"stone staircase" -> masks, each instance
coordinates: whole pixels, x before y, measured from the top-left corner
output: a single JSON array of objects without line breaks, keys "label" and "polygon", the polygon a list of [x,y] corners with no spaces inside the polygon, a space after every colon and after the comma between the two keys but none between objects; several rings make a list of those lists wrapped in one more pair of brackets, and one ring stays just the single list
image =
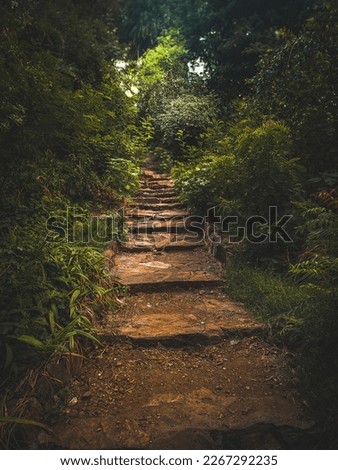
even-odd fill
[{"label": "stone staircase", "polygon": [[160,173],[150,164],[144,172],[140,194],[128,208],[126,213],[129,233],[113,263],[112,275],[129,288],[122,307],[112,316],[112,323],[98,332],[104,346],[100,355],[93,355],[79,380],[73,387],[73,392],[79,398],[76,409],[70,407],[64,421],[55,427],[63,447],[71,449],[222,449],[226,448],[259,449],[290,448],[304,447],[302,439],[310,423],[304,419],[298,397],[290,388],[285,367],[287,354],[266,343],[264,329],[239,303],[231,301],[222,291],[222,266],[208,252],[204,243],[203,226],[198,218],[191,216],[178,200],[169,175]]},{"label": "stone staircase", "polygon": [[[262,326],[253,320],[243,308],[237,304],[228,301],[226,309],[223,300],[217,300],[222,284],[222,266],[205,249],[203,220],[188,213],[183,204],[179,202],[173,190],[173,183],[169,175],[158,173],[154,168],[144,170],[140,194],[127,209],[126,215],[130,232],[119,254],[115,256],[113,273],[123,285],[128,286],[132,295],[138,292],[171,292],[171,304],[182,297],[182,291],[194,289],[196,298],[193,311],[192,304],[181,303],[175,312],[168,313],[168,308],[162,300],[162,312],[147,309],[144,314],[138,310],[126,324],[118,325],[117,334],[125,339],[144,343],[164,341],[168,344],[177,343],[177,338],[184,342],[185,338],[191,343],[195,335],[198,342],[217,341],[235,335],[239,332],[250,334],[262,330]],[[212,293],[207,305],[199,306],[203,319],[193,314],[198,302],[199,292],[211,293],[212,289],[217,289],[217,294]]]}]

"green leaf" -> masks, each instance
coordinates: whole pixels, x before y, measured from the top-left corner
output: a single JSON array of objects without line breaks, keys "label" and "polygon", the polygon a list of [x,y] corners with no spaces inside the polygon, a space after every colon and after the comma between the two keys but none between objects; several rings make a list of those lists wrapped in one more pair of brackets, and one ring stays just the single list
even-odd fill
[{"label": "green leaf", "polygon": [[39,340],[38,339],[28,335],[22,335],[17,337],[14,336],[10,336],[13,338],[19,341],[34,347],[38,349],[44,349],[44,344]]},{"label": "green leaf", "polygon": [[66,336],[69,338],[73,337],[77,335],[83,336],[98,344],[101,344],[99,340],[92,334],[88,332],[81,330],[73,330],[73,331],[67,334]]},{"label": "green leaf", "polygon": [[70,302],[70,316],[73,317],[76,310],[75,305],[76,301],[81,293],[81,290],[79,289],[75,289],[71,297]]},{"label": "green leaf", "polygon": [[55,304],[53,303],[49,312],[49,322],[51,331],[54,335],[55,331],[55,318],[57,314],[57,308]]}]

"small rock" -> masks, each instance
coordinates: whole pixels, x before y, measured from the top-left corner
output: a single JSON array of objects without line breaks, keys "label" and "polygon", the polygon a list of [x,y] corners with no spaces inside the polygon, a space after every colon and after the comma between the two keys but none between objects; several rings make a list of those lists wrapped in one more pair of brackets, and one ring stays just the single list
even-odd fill
[{"label": "small rock", "polygon": [[77,397],[73,397],[68,403],[70,406],[74,406],[78,403],[78,399]]},{"label": "small rock", "polygon": [[224,389],[223,388],[221,385],[217,385],[219,386],[216,386],[216,390],[220,391]]},{"label": "small rock", "polygon": [[91,398],[92,398],[92,394],[91,391],[87,390],[89,391],[84,392],[81,398],[85,400],[87,400]]},{"label": "small rock", "polygon": [[231,340],[230,343],[231,346],[235,346],[235,345],[239,344],[240,341],[238,340]]},{"label": "small rock", "polygon": [[246,390],[251,390],[250,386],[246,386]]}]

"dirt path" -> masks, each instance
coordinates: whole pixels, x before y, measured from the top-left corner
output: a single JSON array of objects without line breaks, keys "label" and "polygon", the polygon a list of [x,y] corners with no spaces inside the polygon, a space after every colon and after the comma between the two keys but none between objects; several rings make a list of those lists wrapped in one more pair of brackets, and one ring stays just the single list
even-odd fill
[{"label": "dirt path", "polygon": [[155,449],[290,448],[303,447],[304,430],[310,425],[303,419],[299,402],[289,386],[285,366],[288,352],[276,349],[266,342],[263,326],[255,321],[242,306],[231,301],[222,291],[222,266],[210,256],[204,246],[202,231],[178,201],[170,177],[151,168],[144,172],[141,194],[127,211],[129,235],[115,261],[113,271],[130,290],[122,306],[104,330],[98,332],[105,345],[99,352],[95,351],[72,385],[72,395],[64,414],[54,428],[60,445],[69,449],[102,449],[151,448]]}]

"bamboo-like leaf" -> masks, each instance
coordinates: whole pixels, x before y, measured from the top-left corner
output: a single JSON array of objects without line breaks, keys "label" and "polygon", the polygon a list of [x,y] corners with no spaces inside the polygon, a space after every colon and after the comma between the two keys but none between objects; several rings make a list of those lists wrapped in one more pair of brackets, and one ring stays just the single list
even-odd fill
[{"label": "bamboo-like leaf", "polygon": [[36,426],[44,429],[50,432],[50,428],[42,423],[33,420],[21,418],[2,416],[0,416],[0,426],[3,426],[7,424],[14,424],[27,425]]},{"label": "bamboo-like leaf", "polygon": [[81,293],[81,290],[79,289],[75,289],[73,293],[72,294],[70,301],[70,305],[71,307],[74,306],[75,303],[77,299]]},{"label": "bamboo-like leaf", "polygon": [[55,332],[55,319],[57,312],[57,308],[55,304],[52,304],[51,308],[49,312],[49,320],[50,328],[53,335]]},{"label": "bamboo-like leaf", "polygon": [[13,338],[19,341],[34,347],[40,349],[44,349],[44,345],[41,341],[34,337],[27,335],[22,335],[20,336],[10,336]]},{"label": "bamboo-like leaf", "polygon": [[83,336],[98,344],[101,344],[99,340],[92,334],[88,332],[81,330],[75,330],[67,334],[67,337],[75,336],[78,335]]},{"label": "bamboo-like leaf", "polygon": [[75,342],[74,335],[71,335],[69,338],[69,348],[71,352],[73,350],[75,346]]},{"label": "bamboo-like leaf", "polygon": [[115,291],[115,287],[111,287],[113,288],[110,288],[106,290],[105,289],[102,293],[102,295],[107,295]]}]

